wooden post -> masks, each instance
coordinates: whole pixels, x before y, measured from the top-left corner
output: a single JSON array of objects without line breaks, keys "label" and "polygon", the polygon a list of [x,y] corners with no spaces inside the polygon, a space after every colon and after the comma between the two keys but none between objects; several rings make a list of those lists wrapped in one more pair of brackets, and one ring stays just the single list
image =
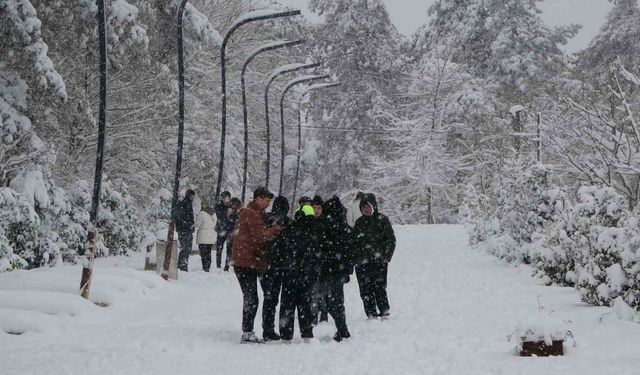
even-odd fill
[{"label": "wooden post", "polygon": [[88,235],[88,244],[87,253],[83,259],[83,268],[81,277],[80,294],[83,298],[88,299],[89,295],[94,261],[94,253],[96,237],[96,231],[95,227],[89,230]]}]

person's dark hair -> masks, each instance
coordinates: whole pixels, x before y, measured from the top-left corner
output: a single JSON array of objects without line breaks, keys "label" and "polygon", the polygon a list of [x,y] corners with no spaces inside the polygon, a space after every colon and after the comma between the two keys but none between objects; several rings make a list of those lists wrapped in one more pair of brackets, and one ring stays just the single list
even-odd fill
[{"label": "person's dark hair", "polygon": [[273,199],[274,195],[274,194],[264,187],[259,187],[254,190],[253,200],[254,199],[256,199],[260,197],[266,197],[272,199]]},{"label": "person's dark hair", "polygon": [[301,196],[298,202],[300,206],[301,205],[308,203],[312,203],[312,199],[310,197],[306,196],[302,196],[302,198]]},{"label": "person's dark hair", "polygon": [[282,196],[279,196],[274,199],[272,206],[271,212],[276,215],[279,216],[286,216],[289,211],[290,207],[289,203],[286,197]]},{"label": "person's dark hair", "polygon": [[364,192],[360,191],[358,191],[356,195],[356,200],[361,200],[364,196]]},{"label": "person's dark hair", "polygon": [[221,193],[221,198],[227,197],[231,198],[231,193],[229,191],[225,191]]},{"label": "person's dark hair", "polygon": [[241,208],[242,204],[242,203],[240,199],[235,197],[233,198],[231,198],[230,203],[231,206],[233,207],[240,206]]},{"label": "person's dark hair", "polygon": [[314,205],[323,205],[324,201],[323,200],[319,195],[315,195],[313,198],[312,203]]},{"label": "person's dark hair", "polygon": [[196,194],[194,190],[190,189],[188,189],[185,194],[186,197],[194,197]]}]

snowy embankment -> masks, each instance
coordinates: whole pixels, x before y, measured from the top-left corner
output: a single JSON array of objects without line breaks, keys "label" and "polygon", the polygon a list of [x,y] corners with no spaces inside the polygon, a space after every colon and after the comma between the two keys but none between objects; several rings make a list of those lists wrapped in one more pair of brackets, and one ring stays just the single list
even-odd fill
[{"label": "snowy embankment", "polygon": [[[315,328],[316,342],[304,345],[297,337],[292,344],[240,345],[241,295],[233,273],[214,272],[207,274],[200,272],[199,257],[191,257],[190,266],[195,272],[180,275],[180,281],[165,283],[153,273],[140,271],[144,261],[142,256],[98,260],[92,287],[91,301],[109,306],[101,307],[76,296],[80,275],[80,267],[65,267],[0,274],[0,370],[3,375],[24,374],[252,374],[475,374],[607,374],[626,375],[637,374],[640,325],[619,320],[610,308],[592,307],[580,302],[578,293],[574,289],[540,286],[530,276],[531,268],[506,266],[480,250],[468,248],[464,230],[458,226],[397,226],[398,247],[389,272],[389,289],[392,317],[387,321],[365,321],[355,279],[345,287],[347,315],[352,338],[339,344],[330,340],[334,330],[331,322]],[[519,358],[512,353],[516,340],[506,341],[518,324],[538,314],[540,303],[546,313],[565,322],[578,343],[565,345],[566,356],[553,358]],[[257,334],[261,333],[259,316],[256,322]]]}]

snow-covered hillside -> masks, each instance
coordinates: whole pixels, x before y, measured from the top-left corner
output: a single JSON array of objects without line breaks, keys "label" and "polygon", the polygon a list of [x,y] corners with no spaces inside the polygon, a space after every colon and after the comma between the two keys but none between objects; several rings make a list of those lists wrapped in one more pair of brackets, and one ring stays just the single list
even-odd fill
[{"label": "snow-covered hillside", "polygon": [[[140,271],[145,260],[139,256],[102,259],[97,264],[92,289],[92,300],[109,306],[101,307],[77,297],[80,268],[67,266],[0,274],[0,371],[3,375],[32,374],[265,374],[474,374],[607,374],[626,375],[637,374],[640,325],[619,320],[610,308],[591,307],[580,302],[578,293],[572,289],[540,286],[530,276],[530,268],[508,266],[466,244],[466,235],[461,226],[402,226],[396,228],[399,244],[389,272],[389,293],[393,316],[387,321],[366,321],[354,277],[345,288],[347,315],[352,338],[339,344],[331,340],[334,330],[332,322],[315,327],[315,342],[305,344],[297,337],[292,344],[240,345],[241,292],[233,273],[214,272],[207,274],[199,270],[199,257],[190,258],[192,273],[181,274],[178,281],[166,283],[152,272]],[[576,338],[576,346],[569,341],[565,344],[566,356],[553,358],[522,358],[514,355],[515,340],[506,341],[519,323],[537,315],[540,304],[546,314],[563,321]],[[260,319],[255,323],[260,334]]]}]

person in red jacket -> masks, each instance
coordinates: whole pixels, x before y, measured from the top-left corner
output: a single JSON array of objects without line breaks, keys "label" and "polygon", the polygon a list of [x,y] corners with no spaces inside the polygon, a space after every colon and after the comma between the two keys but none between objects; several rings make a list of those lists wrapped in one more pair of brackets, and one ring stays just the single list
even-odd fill
[{"label": "person in red jacket", "polygon": [[259,302],[257,287],[258,274],[266,270],[267,263],[265,245],[282,231],[282,227],[277,223],[269,228],[264,222],[265,209],[269,206],[274,195],[264,187],[259,187],[254,192],[253,201],[239,212],[232,244],[232,263],[243,294],[243,310],[241,343],[258,343],[262,341],[254,334],[254,321],[257,313]]}]

